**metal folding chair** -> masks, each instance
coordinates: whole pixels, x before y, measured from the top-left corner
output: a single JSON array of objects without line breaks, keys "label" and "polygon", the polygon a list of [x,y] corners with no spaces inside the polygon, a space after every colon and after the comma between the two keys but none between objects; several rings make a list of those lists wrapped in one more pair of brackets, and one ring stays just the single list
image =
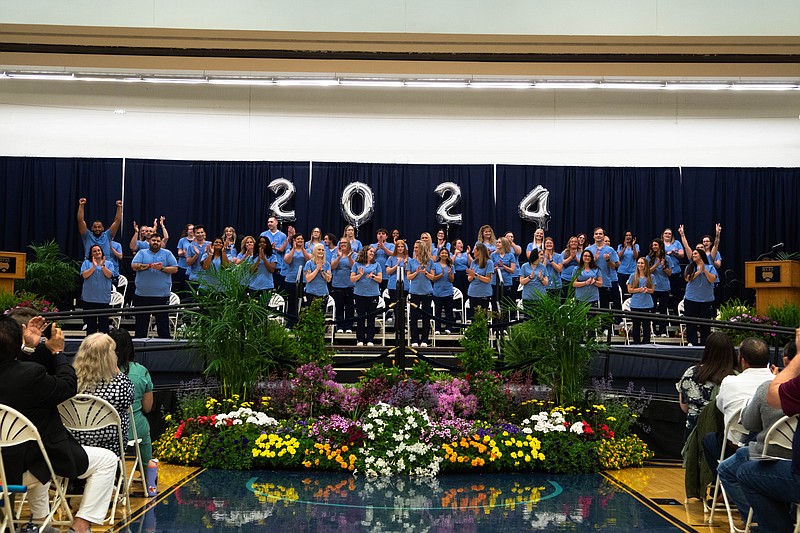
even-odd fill
[{"label": "metal folding chair", "polygon": [[124,500],[125,510],[128,515],[130,514],[130,498],[127,490],[128,486],[124,453],[127,436],[123,436],[121,417],[116,409],[106,400],[90,394],[79,394],[61,403],[58,408],[63,425],[72,432],[90,431],[112,426],[116,426],[119,441],[120,453],[118,458],[119,474],[115,487],[110,512],[105,521],[110,524],[114,522],[115,518],[117,505],[120,499]]},{"label": "metal folding chair", "polygon": [[[18,411],[8,406],[0,404],[0,450],[7,447],[15,446],[32,441],[36,442],[48,468],[50,475],[52,488],[55,492],[50,508],[50,512],[40,527],[43,528],[49,524],[70,525],[74,519],[66,499],[65,488],[68,480],[55,474],[47,452],[37,429],[34,424]],[[26,521],[21,520],[19,511],[15,517],[10,496],[11,492],[25,493],[27,489],[21,487],[13,489],[4,482],[2,486],[2,522],[0,522],[0,531],[7,527],[12,533],[16,532],[15,525]],[[2,454],[0,454],[0,479],[7,480]],[[67,520],[54,521],[54,516],[59,509],[63,510]],[[21,511],[21,501],[18,509]]]}]

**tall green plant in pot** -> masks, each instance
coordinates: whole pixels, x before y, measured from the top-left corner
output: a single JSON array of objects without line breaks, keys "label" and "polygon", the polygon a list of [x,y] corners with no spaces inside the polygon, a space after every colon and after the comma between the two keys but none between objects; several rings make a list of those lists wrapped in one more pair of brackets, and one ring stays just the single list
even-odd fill
[{"label": "tall green plant in pot", "polygon": [[465,330],[460,343],[464,351],[456,354],[457,358],[459,359],[464,372],[472,374],[481,371],[488,371],[494,369],[495,353],[490,344],[489,339],[489,315],[483,308],[479,307],[475,309],[470,325]]},{"label": "tall green plant in pot", "polygon": [[63,254],[55,240],[52,240],[41,244],[32,244],[28,246],[33,252],[34,258],[26,263],[26,278],[15,282],[15,291],[24,291],[36,294],[57,303],[58,307],[62,309],[68,308],[73,294],[77,287],[80,276],[78,265]]},{"label": "tall green plant in pot", "polygon": [[503,346],[506,362],[511,365],[519,365],[536,373],[543,383],[551,387],[554,401],[560,405],[576,405],[582,401],[590,361],[593,353],[604,349],[606,344],[597,342],[596,335],[611,320],[606,315],[590,315],[590,305],[571,296],[562,303],[558,295],[547,294],[534,305],[525,308],[527,320],[510,328]]},{"label": "tall green plant in pot", "polygon": [[202,310],[186,312],[190,319],[186,335],[206,362],[205,374],[218,377],[223,397],[230,397],[235,393],[247,398],[255,383],[283,360],[295,361],[298,353],[296,344],[279,321],[271,319],[276,314],[268,308],[269,294],[262,294],[260,299],[254,299],[247,294],[246,281],[250,275],[248,263],[242,264],[219,270],[210,270],[204,273],[207,286],[216,288],[208,290],[194,288],[195,298]]}]

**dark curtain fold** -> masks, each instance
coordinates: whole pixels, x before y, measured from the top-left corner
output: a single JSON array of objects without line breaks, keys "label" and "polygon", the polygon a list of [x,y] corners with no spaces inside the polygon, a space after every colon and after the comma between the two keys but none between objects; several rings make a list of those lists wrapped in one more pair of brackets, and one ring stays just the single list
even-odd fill
[{"label": "dark curtain fold", "polygon": [[800,169],[790,168],[682,168],[684,207],[683,217],[687,238],[692,246],[697,244],[706,233],[713,237],[716,223],[722,223],[722,235],[720,247],[723,263],[723,270],[733,269],[740,280],[744,278],[744,262],[756,260],[758,256],[769,251],[773,245],[783,242],[787,252],[800,252],[800,205]]},{"label": "dark curtain fold", "polygon": [[632,230],[641,249],[645,249],[652,238],[660,235],[665,227],[676,227],[680,223],[683,200],[679,168],[573,167],[527,166],[497,165],[498,224],[500,232],[514,231],[516,244],[530,243],[537,224],[521,219],[518,214],[518,203],[539,184],[549,191],[549,203],[550,219],[546,233],[554,238],[557,250],[563,250],[570,236],[583,232],[587,234],[590,244],[594,227],[602,226],[610,237],[614,248],[620,243],[625,231]]},{"label": "dark curtain fold", "polygon": [[275,178],[284,178],[295,184],[296,194],[286,207],[295,210],[298,220],[302,222],[309,212],[308,195],[309,163],[242,161],[227,162],[207,161],[179,161],[126,159],[125,184],[124,248],[132,233],[132,220],[150,225],[155,218],[164,214],[170,237],[168,248],[174,251],[183,228],[187,222],[205,225],[208,240],[221,235],[226,226],[233,226],[239,236],[257,235],[266,230],[270,203],[278,196],[267,187]]},{"label": "dark curtain fold", "polygon": [[[404,237],[413,241],[419,238],[420,232],[427,231],[434,235],[440,226],[437,221],[436,211],[443,199],[434,191],[440,183],[453,182],[461,188],[461,203],[450,212],[462,214],[462,226],[452,225],[448,228],[450,240],[460,236],[471,242],[478,227],[493,216],[492,169],[491,165],[415,165],[340,163],[314,162],[310,203],[315,209],[310,222],[339,236],[348,223],[341,213],[341,199],[344,188],[350,183],[358,181],[367,184],[373,191],[375,202],[373,217],[358,230],[359,239],[365,243],[374,242],[377,229],[383,227],[390,231],[394,228],[399,228]],[[359,199],[356,206],[362,206]]]},{"label": "dark curtain fold", "polygon": [[116,208],[115,201],[122,198],[122,159],[114,159],[11,157],[0,157],[0,181],[3,193],[0,203],[0,224],[3,228],[0,249],[10,251],[27,251],[27,245],[54,239],[60,244],[62,252],[77,259],[83,256],[83,249],[77,227],[76,215],[79,198],[86,197],[85,218],[88,226],[96,219],[102,221],[107,228],[113,220]]}]

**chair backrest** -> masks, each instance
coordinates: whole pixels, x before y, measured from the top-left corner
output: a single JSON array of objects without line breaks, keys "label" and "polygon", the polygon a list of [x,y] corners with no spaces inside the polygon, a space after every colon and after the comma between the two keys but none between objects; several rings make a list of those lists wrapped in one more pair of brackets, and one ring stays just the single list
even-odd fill
[{"label": "chair backrest", "polygon": [[20,412],[6,405],[0,404],[0,448],[17,445],[23,443],[40,439],[37,428]]},{"label": "chair backrest", "polygon": [[[725,426],[723,434],[727,440],[731,430],[735,430],[746,437],[749,432],[740,422],[741,414],[744,407],[741,407],[735,411]],[[723,444],[721,451],[720,462],[725,459],[726,446]]]},{"label": "chair backrest", "polygon": [[124,296],[120,293],[116,291],[112,291],[109,305],[112,307],[117,307],[122,308],[124,304]]},{"label": "chair backrest", "polygon": [[764,441],[763,455],[767,455],[768,446],[779,446],[783,448],[791,450],[794,436],[798,422],[797,415],[793,416],[784,416],[773,424],[768,431]]},{"label": "chair backrest", "polygon": [[179,305],[181,302],[180,298],[176,293],[172,292],[170,292],[168,304],[169,302],[169,305]]},{"label": "chair backrest", "polygon": [[88,394],[79,394],[58,405],[58,409],[63,424],[68,430],[77,431],[85,431],[99,429],[115,425],[121,428],[121,419],[119,414],[113,406],[105,400],[96,396]]},{"label": "chair backrest", "polygon": [[631,311],[631,304],[630,299],[627,299],[623,301],[622,306],[622,310],[625,311]]},{"label": "chair backrest", "polygon": [[678,315],[681,316],[684,314],[685,310],[685,304],[683,298],[679,303],[677,307]]},{"label": "chair backrest", "polygon": [[461,290],[457,288],[453,287],[453,299],[456,300],[462,300],[463,302],[463,294]]},{"label": "chair backrest", "polygon": [[281,294],[273,293],[271,296],[268,306],[279,310],[285,313],[286,307],[286,303],[284,298]]}]

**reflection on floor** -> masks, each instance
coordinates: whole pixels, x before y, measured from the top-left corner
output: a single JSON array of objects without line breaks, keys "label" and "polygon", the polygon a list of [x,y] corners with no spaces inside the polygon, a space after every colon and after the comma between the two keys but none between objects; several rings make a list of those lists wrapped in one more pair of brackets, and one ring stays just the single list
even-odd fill
[{"label": "reflection on floor", "polygon": [[241,532],[273,531],[277,533],[324,532],[426,531],[431,532],[507,532],[541,530],[564,531],[592,531],[719,532],[729,530],[722,514],[716,516],[715,527],[707,526],[699,500],[684,503],[683,470],[673,464],[592,475],[571,476],[504,474],[466,475],[446,475],[430,480],[403,478],[368,480],[347,474],[301,471],[228,471],[195,469],[162,464],[159,473],[160,495],[155,499],[133,498],[133,513],[129,519],[122,518],[111,528],[94,527],[92,531],[159,532],[236,531]]}]

